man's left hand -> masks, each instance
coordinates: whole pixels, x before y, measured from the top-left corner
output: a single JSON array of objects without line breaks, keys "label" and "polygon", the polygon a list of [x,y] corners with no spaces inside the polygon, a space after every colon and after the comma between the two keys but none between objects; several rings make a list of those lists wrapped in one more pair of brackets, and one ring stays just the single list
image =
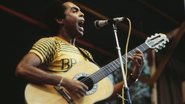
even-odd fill
[{"label": "man's left hand", "polygon": [[131,71],[130,75],[134,81],[135,80],[139,77],[139,76],[141,72],[142,67],[144,63],[144,59],[143,52],[141,52],[141,51],[137,49],[135,54],[131,57],[127,57],[132,61],[131,64]]}]

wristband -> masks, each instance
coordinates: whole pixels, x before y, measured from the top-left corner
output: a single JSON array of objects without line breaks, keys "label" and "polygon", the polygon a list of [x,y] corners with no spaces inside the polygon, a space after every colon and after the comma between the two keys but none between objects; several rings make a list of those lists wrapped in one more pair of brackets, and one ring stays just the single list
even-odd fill
[{"label": "wristband", "polygon": [[64,79],[63,76],[60,81],[57,85],[59,87],[60,87]]}]

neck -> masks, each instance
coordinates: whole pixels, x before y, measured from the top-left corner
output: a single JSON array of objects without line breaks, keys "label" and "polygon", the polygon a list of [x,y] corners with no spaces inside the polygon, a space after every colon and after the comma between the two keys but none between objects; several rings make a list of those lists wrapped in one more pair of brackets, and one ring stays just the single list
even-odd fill
[{"label": "neck", "polygon": [[72,31],[67,31],[67,29],[66,29],[63,27],[62,29],[61,27],[58,33],[58,36],[64,39],[68,42],[73,45],[75,45],[76,39],[77,38],[78,38],[76,34],[77,33],[70,32]]},{"label": "neck", "polygon": [[75,46],[76,38],[72,39],[71,39],[69,43],[70,43]]},{"label": "neck", "polygon": [[58,33],[58,36],[62,38],[68,42],[73,45],[75,45],[76,39],[77,38],[71,38],[70,35],[69,35],[66,33],[60,32],[62,33]]}]

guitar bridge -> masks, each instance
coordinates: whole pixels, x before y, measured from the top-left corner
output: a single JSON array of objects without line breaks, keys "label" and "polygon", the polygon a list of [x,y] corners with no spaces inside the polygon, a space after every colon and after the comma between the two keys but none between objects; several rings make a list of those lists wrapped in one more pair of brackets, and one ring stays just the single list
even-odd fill
[{"label": "guitar bridge", "polygon": [[64,99],[70,104],[75,104],[73,99],[72,98],[69,94],[69,93],[66,92],[63,87],[59,86],[54,86],[54,87],[61,96],[63,96]]}]

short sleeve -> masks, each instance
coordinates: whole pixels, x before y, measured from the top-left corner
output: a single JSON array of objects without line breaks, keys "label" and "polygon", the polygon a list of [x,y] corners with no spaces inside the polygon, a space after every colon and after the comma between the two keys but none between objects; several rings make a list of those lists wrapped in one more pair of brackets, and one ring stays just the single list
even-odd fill
[{"label": "short sleeve", "polygon": [[54,57],[54,55],[56,51],[56,46],[57,44],[55,40],[53,39],[55,38],[48,37],[46,38],[42,38],[40,39],[34,44],[29,52],[31,52],[35,54],[40,58],[42,63],[48,63],[52,61]]}]

